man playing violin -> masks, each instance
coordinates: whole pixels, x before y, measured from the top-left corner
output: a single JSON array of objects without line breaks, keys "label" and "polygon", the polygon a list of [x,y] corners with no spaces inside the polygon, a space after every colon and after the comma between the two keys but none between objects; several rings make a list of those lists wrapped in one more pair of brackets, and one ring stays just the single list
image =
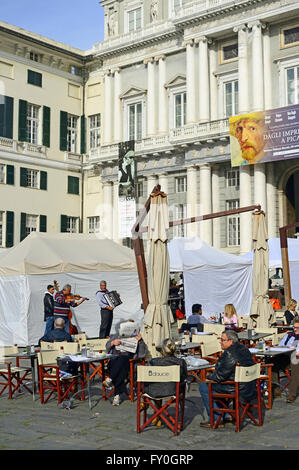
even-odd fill
[{"label": "man playing violin", "polygon": [[88,298],[82,297],[80,301],[75,303],[75,298],[71,294],[71,286],[67,283],[62,289],[62,290],[57,292],[54,299],[54,315],[55,319],[62,318],[65,322],[65,329],[69,334],[69,320],[70,308],[72,307],[74,308],[78,306]]}]

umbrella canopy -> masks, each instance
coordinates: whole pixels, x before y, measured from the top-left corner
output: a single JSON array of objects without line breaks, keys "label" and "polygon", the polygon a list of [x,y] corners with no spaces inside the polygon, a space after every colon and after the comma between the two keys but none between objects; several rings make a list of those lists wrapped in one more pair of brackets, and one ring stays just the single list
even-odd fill
[{"label": "umbrella canopy", "polygon": [[170,267],[167,245],[167,231],[169,227],[167,203],[167,196],[163,193],[151,194],[151,203],[148,222],[148,236],[150,243],[148,266],[148,291],[149,303],[144,318],[143,330],[142,335],[152,357],[156,357],[161,354],[156,350],[156,346],[161,345],[163,339],[171,337],[171,325],[173,318],[168,303]]},{"label": "umbrella canopy", "polygon": [[269,252],[267,232],[265,220],[265,214],[261,212],[254,213],[253,236],[254,261],[253,264],[253,295],[250,313],[250,318],[249,327],[254,328],[269,328],[275,320],[275,314],[269,299],[268,292],[268,279],[269,257]]}]

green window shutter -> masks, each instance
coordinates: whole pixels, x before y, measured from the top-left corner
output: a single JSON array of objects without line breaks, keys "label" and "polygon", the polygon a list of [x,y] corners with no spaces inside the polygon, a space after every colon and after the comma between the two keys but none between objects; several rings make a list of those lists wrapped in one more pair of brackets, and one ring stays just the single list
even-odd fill
[{"label": "green window shutter", "polygon": [[68,176],[68,193],[71,194],[79,195],[79,179],[78,177]]},{"label": "green window shutter", "polygon": [[19,125],[18,140],[26,142],[27,140],[27,114],[28,106],[27,101],[23,100],[19,100],[19,122],[18,120]]},{"label": "green window shutter", "polygon": [[67,219],[68,219],[66,215],[61,215],[61,232],[63,233],[67,232]]},{"label": "green window shutter", "polygon": [[60,111],[60,150],[65,151],[67,150],[67,129],[68,117],[68,113],[63,111]]},{"label": "green window shutter", "polygon": [[27,187],[27,169],[21,167],[20,170],[20,186],[25,187]]},{"label": "green window shutter", "polygon": [[26,238],[26,213],[21,213],[20,226],[20,241],[21,241]]},{"label": "green window shutter", "polygon": [[43,171],[41,171],[40,174],[40,189],[43,190],[47,190],[47,172]]},{"label": "green window shutter", "polygon": [[43,106],[43,133],[42,142],[44,146],[49,147],[50,147],[50,111],[51,111],[49,107],[45,106]]},{"label": "green window shutter", "polygon": [[86,119],[84,115],[82,115],[81,118],[81,154],[85,154],[86,152]]},{"label": "green window shutter", "polygon": [[14,185],[14,166],[12,165],[7,165],[6,168],[6,184],[13,185]]},{"label": "green window shutter", "polygon": [[43,215],[40,215],[40,226],[39,231],[42,232],[47,232],[47,216]]},{"label": "green window shutter", "polygon": [[28,70],[28,78],[27,82],[30,84],[37,86],[42,87],[42,74],[31,70]]},{"label": "green window shutter", "polygon": [[10,211],[7,211],[6,214],[6,247],[9,248],[13,246],[14,242],[14,212]]},{"label": "green window shutter", "polygon": [[0,96],[0,136],[12,139],[13,137],[13,103],[14,101],[12,97],[4,96]]}]

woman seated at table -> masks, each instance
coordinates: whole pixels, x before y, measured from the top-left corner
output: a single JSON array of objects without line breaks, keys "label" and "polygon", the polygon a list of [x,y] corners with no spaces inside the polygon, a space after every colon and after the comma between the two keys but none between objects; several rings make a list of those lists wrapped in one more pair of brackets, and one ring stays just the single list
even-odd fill
[{"label": "woman seated at table", "polygon": [[237,328],[238,326],[238,319],[236,310],[233,304],[226,304],[224,308],[223,317],[223,324],[227,326],[229,328]]},{"label": "woman seated at table", "polygon": [[134,320],[120,321],[116,326],[116,334],[111,336],[106,345],[107,353],[112,354],[108,364],[108,372],[109,376],[103,383],[104,387],[111,388],[113,385],[115,389],[114,391],[113,406],[120,406],[121,394],[127,392],[125,381],[128,375],[130,367],[130,359],[141,358],[145,358],[147,347],[142,338],[141,334],[136,332],[132,335],[138,340],[137,348],[135,353],[129,352],[118,348],[121,344],[121,339],[120,332],[122,326],[131,322],[134,323]]},{"label": "woman seated at table", "polygon": [[292,324],[293,321],[295,316],[296,316],[296,311],[297,301],[294,299],[290,299],[290,300],[287,305],[287,309],[284,314],[285,316],[286,322],[288,325]]}]

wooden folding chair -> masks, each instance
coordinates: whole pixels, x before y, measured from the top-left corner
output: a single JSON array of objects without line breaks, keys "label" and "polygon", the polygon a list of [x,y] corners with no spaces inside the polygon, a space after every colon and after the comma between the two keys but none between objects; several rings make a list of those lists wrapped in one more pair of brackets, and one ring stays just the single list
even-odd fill
[{"label": "wooden folding chair", "polygon": [[[39,377],[40,393],[41,403],[46,404],[55,391],[56,392],[59,405],[66,397],[68,397],[70,391],[77,388],[78,376],[72,376],[68,378],[62,378],[59,374],[59,367],[57,364],[57,358],[59,354],[59,351],[42,351],[38,352],[38,365]],[[84,388],[83,378],[81,381],[81,388]],[[45,396],[48,391],[48,397]]]},{"label": "wooden folding chair", "polygon": [[[86,347],[89,348],[93,349],[93,351],[100,352],[106,351],[106,345],[108,341],[108,339],[104,339],[96,338],[94,339],[88,339],[86,342]],[[91,362],[89,364],[90,368],[94,371],[90,374],[90,380],[92,380],[96,375],[100,375],[101,380],[103,376],[102,365],[108,362],[108,360],[103,363],[102,362],[99,364]]]},{"label": "wooden folding chair", "polygon": [[[172,431],[176,435],[183,430],[185,395],[185,389],[180,393],[180,365],[176,365],[172,366],[137,366],[137,433],[139,433],[152,423],[156,418],[160,418]],[[151,382],[158,382],[160,383],[171,382],[175,383],[175,393],[172,395],[164,397],[152,397],[146,393],[144,393],[144,385]],[[150,407],[154,410],[154,414],[147,420],[147,408]],[[168,409],[171,406],[175,406],[175,413],[174,417],[169,414]],[[143,414],[143,424],[140,423],[140,417],[141,411]],[[163,399],[166,402],[163,404]]]},{"label": "wooden folding chair", "polygon": [[0,348],[0,364],[4,366],[0,370],[0,386],[2,386],[0,393],[0,396],[8,387],[8,398],[12,400],[13,395],[16,391],[21,392],[21,386],[31,393],[33,392],[27,385],[24,381],[29,379],[29,375],[31,374],[31,367],[20,367],[19,358],[16,358],[16,364],[17,365],[13,366],[9,357],[10,354],[18,354],[18,346],[5,346]]},{"label": "wooden folding chair", "polygon": [[201,351],[202,359],[204,359],[208,360],[211,364],[215,364],[217,361],[222,352],[222,349],[220,344],[218,340],[216,339],[211,340],[213,341],[203,342],[201,345]]},{"label": "wooden folding chair", "polygon": [[[129,365],[130,367],[128,376],[125,382],[127,387],[128,383],[129,385],[129,392],[127,392],[127,395],[131,402],[133,403],[135,399],[135,395],[134,393],[136,385],[136,376],[138,364],[144,366],[146,362],[145,358],[135,358],[129,360]],[[114,388],[113,386],[109,392],[106,389],[105,385],[103,383],[103,399],[106,401],[114,392]]]},{"label": "wooden folding chair", "polygon": [[[247,416],[255,425],[260,426],[263,424],[262,417],[261,381],[260,364],[258,363],[248,367],[236,366],[235,375],[235,380],[222,382],[222,384],[234,384],[234,392],[230,393],[225,393],[213,392],[213,382],[208,382],[209,394],[210,420],[211,428],[216,429],[220,423],[225,414],[230,414],[235,422],[235,431],[240,433],[241,424]],[[256,404],[241,398],[239,388],[239,383],[244,382],[248,383],[254,380],[256,381],[257,398],[257,402]],[[252,409],[258,409],[258,420],[252,414]],[[214,418],[214,413],[219,414],[215,422]]]},{"label": "wooden folding chair", "polygon": [[220,336],[225,329],[225,325],[210,323],[204,323],[203,327],[203,331],[206,332],[214,333]]}]

